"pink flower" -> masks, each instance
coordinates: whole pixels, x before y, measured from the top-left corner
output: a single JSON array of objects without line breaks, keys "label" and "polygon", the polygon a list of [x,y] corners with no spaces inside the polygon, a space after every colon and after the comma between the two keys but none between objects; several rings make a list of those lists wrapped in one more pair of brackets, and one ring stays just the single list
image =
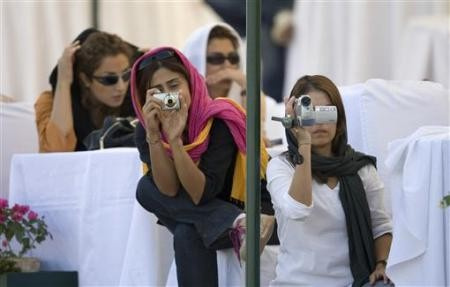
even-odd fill
[{"label": "pink flower", "polygon": [[22,220],[23,218],[23,214],[20,212],[14,212],[12,215],[12,220],[17,222]]},{"label": "pink flower", "polygon": [[4,199],[5,198],[0,198],[0,209],[2,209],[8,207],[8,200]]},{"label": "pink flower", "polygon": [[15,205],[14,203],[14,205],[11,210],[12,210],[13,213],[19,212],[21,208],[21,206],[20,205],[16,203]]},{"label": "pink flower", "polygon": [[38,214],[36,212],[32,211],[31,210],[28,214],[28,219],[31,220],[36,220],[38,218]]},{"label": "pink flower", "polygon": [[19,210],[22,214],[26,214],[30,209],[31,208],[27,205],[21,205],[23,206],[19,206]]}]

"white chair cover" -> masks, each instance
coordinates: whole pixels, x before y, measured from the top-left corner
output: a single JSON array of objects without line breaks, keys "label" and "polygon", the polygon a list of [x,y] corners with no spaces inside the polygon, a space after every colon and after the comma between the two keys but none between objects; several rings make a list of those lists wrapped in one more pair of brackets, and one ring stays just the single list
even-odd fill
[{"label": "white chair cover", "polygon": [[0,196],[8,199],[9,189],[9,179],[11,160],[13,154],[18,153],[32,153],[38,151],[38,141],[37,130],[35,122],[35,116],[33,104],[28,102],[12,102],[6,103],[0,102],[0,138],[1,142],[0,155],[0,168],[1,172],[0,183]]}]

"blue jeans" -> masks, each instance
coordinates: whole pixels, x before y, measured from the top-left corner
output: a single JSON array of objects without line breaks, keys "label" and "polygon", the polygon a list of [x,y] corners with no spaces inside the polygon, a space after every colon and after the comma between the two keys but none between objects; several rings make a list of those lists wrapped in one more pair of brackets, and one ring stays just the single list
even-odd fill
[{"label": "blue jeans", "polygon": [[218,280],[216,250],[232,247],[228,234],[234,220],[243,211],[236,206],[224,200],[214,199],[202,205],[194,205],[186,192],[181,189],[175,198],[161,194],[150,176],[143,176],[139,182],[136,196],[138,201],[144,208],[158,217],[159,221],[167,227],[174,237],[174,247],[177,270],[177,277],[179,286],[218,286]]}]

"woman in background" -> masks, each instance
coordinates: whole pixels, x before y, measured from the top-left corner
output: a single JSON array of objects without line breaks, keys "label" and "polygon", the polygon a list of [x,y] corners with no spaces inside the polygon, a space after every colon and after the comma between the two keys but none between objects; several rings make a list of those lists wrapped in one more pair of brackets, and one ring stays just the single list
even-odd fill
[{"label": "woman in background", "polygon": [[131,66],[134,58],[138,53],[137,48],[124,41],[118,36],[92,29],[86,29],[64,51],[50,77],[50,82],[52,86],[52,91],[45,91],[40,95],[35,104],[36,120],[38,131],[40,152],[57,152],[80,151],[87,150],[82,140],[94,130],[101,128],[106,116],[119,116],[123,117],[134,116],[130,98],[127,94]]},{"label": "woman in background", "polygon": [[383,203],[384,187],[375,168],[376,158],[355,151],[347,143],[346,119],[342,100],[338,90],[332,81],[322,75],[301,77],[293,87],[289,100],[286,104],[286,116],[293,118],[297,116],[294,108],[295,102],[301,95],[309,95],[313,106],[337,106],[337,122],[285,129],[288,142],[288,151],[274,158],[269,162],[267,171],[268,187],[274,206],[280,241],[280,252],[278,259],[275,280],[271,282],[273,286],[285,285],[294,286],[361,286],[381,280],[377,284],[381,285],[388,284],[389,280],[385,271],[392,239],[392,225]]},{"label": "woman in background", "polygon": [[[218,23],[204,26],[193,32],[187,39],[183,52],[205,79],[210,97],[214,98],[223,97],[227,97],[235,101],[245,108],[246,106],[246,77],[244,71],[245,67],[244,58],[242,53],[243,47],[241,40],[238,34],[232,27],[225,23]],[[265,129],[266,101],[274,101],[270,98],[262,94],[261,99],[261,118],[262,136],[267,146],[271,146],[265,135]]]}]

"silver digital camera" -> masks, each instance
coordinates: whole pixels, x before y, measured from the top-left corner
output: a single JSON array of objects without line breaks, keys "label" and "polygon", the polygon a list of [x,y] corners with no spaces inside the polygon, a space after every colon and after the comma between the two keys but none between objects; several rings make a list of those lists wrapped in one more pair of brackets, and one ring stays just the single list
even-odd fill
[{"label": "silver digital camera", "polygon": [[157,98],[162,101],[163,101],[163,106],[162,110],[178,110],[180,109],[179,92],[173,92],[169,93],[157,93],[152,95]]},{"label": "silver digital camera", "polygon": [[282,123],[285,128],[290,128],[294,126],[311,126],[316,124],[320,124],[333,123],[337,122],[337,110],[336,106],[317,106],[313,107],[310,96],[308,95],[303,95],[294,101],[294,109],[296,114],[296,118],[286,117],[282,118],[278,117],[272,117],[272,120],[283,122]]}]

